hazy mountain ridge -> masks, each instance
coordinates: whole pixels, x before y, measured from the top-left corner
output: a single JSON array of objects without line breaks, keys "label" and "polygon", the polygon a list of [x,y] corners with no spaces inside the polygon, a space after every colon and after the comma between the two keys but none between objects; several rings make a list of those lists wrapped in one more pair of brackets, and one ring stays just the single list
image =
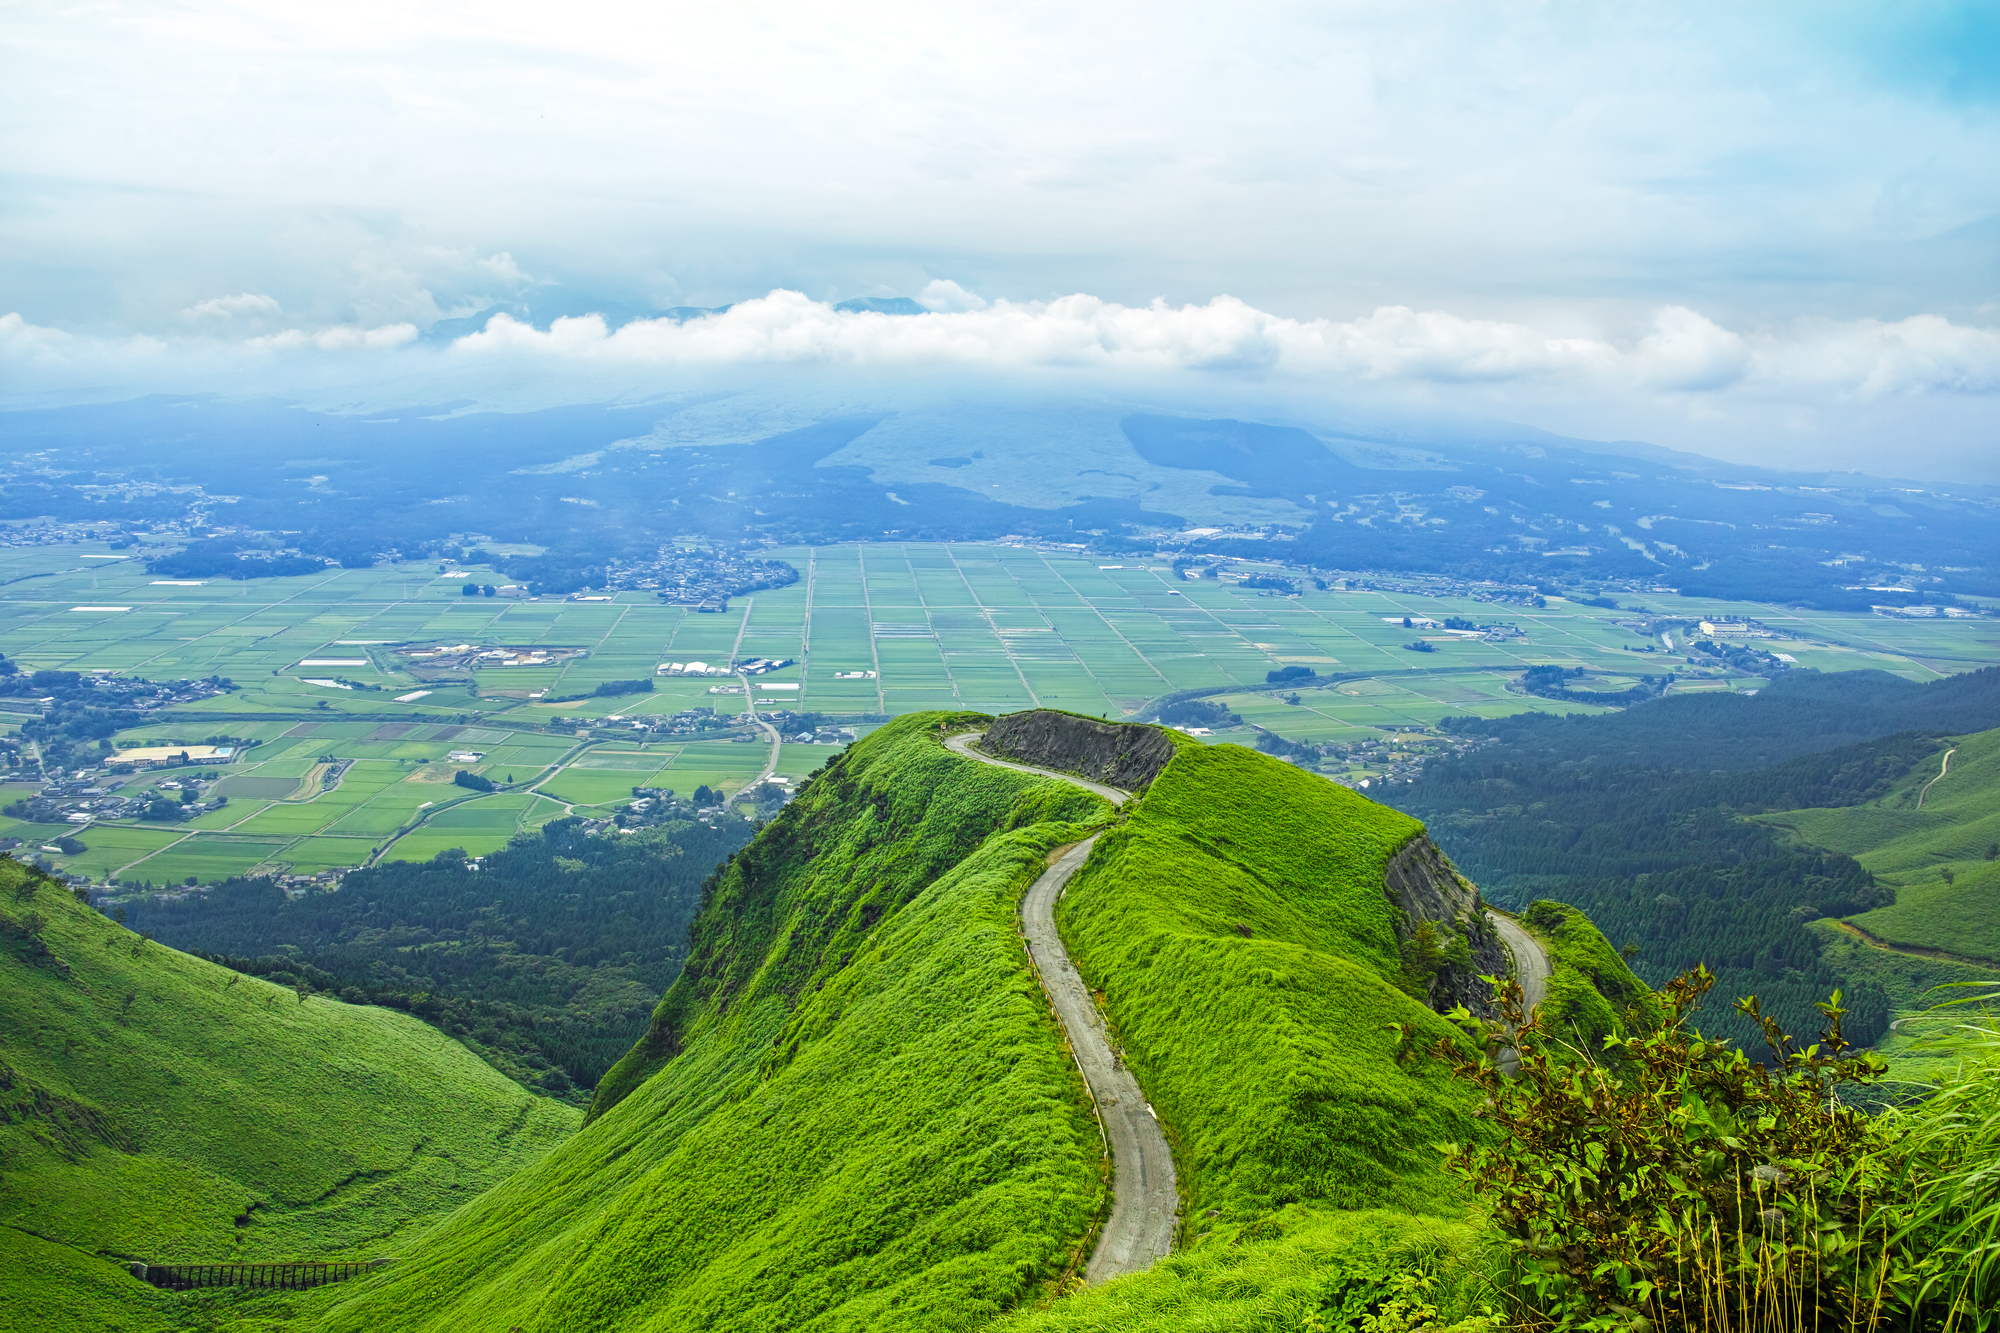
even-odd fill
[{"label": "hazy mountain ridge", "polygon": [[[197,502],[212,523],[274,535],[274,545],[344,562],[435,553],[455,533],[549,548],[530,579],[557,592],[601,582],[611,561],[646,557],[677,535],[718,541],[971,540],[1010,535],[1148,549],[1190,525],[1236,530],[1202,539],[1211,549],[1333,568],[1398,570],[1533,584],[1583,579],[1675,587],[1694,594],[1853,608],[2000,589],[2000,569],[1978,535],[1996,500],[1990,488],[1913,488],[1855,475],[1779,474],[1533,433],[1411,428],[1385,439],[1257,420],[1169,414],[1143,402],[868,388],[708,393],[650,403],[473,412],[452,404],[346,415],[272,403],[158,399],[7,414],[16,449],[39,455],[0,481],[0,515],[87,516],[135,525],[181,517],[194,497],[161,486],[194,484],[230,503]],[[170,440],[185,461],[163,468],[158,446]]]}]

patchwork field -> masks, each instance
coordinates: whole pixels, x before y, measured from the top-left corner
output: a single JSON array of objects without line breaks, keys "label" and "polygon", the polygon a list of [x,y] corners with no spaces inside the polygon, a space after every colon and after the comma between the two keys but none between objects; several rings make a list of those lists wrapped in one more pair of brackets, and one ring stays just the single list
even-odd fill
[{"label": "patchwork field", "polygon": [[[161,586],[134,563],[92,546],[0,549],[0,651],[25,667],[115,671],[159,679],[226,675],[239,688],[119,733],[118,741],[184,742],[217,732],[257,741],[220,786],[228,808],[169,827],[92,826],[66,868],[164,883],[279,865],[303,871],[461,846],[484,851],[562,812],[603,813],[637,786],[738,790],[764,767],[768,746],[711,741],[651,745],[553,734],[553,720],[659,716],[701,706],[736,715],[746,703],[734,679],[655,676],[662,662],[792,658],[795,665],[751,681],[757,706],[851,715],[966,707],[997,713],[1040,705],[1120,718],[1173,691],[1205,690],[1249,722],[1307,742],[1432,726],[1446,715],[1496,716],[1531,709],[1591,711],[1523,694],[1516,679],[1526,665],[1583,666],[1605,688],[1680,664],[1616,622],[1629,614],[1554,600],[1542,610],[1372,591],[1273,596],[1220,580],[1181,580],[1160,560],[1103,558],[1009,546],[908,543],[774,551],[802,571],[800,584],[733,601],[725,614],[701,614],[634,592],[603,602],[467,598],[429,566],[380,567],[282,579]],[[2000,624],[1990,620],[1901,620],[1646,595],[1653,612],[1691,617],[1754,616],[1784,636],[1761,644],[1822,670],[1881,668],[1921,681],[2000,661]],[[482,669],[475,685],[418,681],[389,645],[420,641],[576,648],[581,654],[553,667]],[[1296,705],[1267,690],[1266,673],[1291,664],[1356,678],[1298,691]],[[1494,643],[1419,625],[1452,617],[1517,626],[1523,634]],[[833,751],[786,744],[777,771],[794,778],[814,771]],[[576,699],[607,681],[653,678],[653,693]],[[479,797],[450,783],[461,767],[515,790]],[[74,830],[4,821],[0,833],[44,843]],[[1676,689],[1757,689],[1759,679],[1684,680]]]}]

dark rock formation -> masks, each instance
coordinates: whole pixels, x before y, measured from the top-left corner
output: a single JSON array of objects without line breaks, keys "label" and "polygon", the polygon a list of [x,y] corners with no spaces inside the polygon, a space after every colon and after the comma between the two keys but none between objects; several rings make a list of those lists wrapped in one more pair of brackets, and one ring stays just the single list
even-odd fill
[{"label": "dark rock formation", "polygon": [[1509,970],[1508,957],[1486,913],[1476,887],[1461,876],[1426,834],[1418,834],[1392,858],[1385,870],[1385,891],[1397,910],[1397,931],[1405,966],[1405,983],[1437,1012],[1447,1012],[1460,1003],[1479,1016],[1494,1017],[1490,986],[1480,976],[1505,976]]},{"label": "dark rock formation", "polygon": [[1122,790],[1135,791],[1149,784],[1175,754],[1175,743],[1162,729],[1152,726],[1106,722],[1053,710],[1034,710],[1002,716],[986,732],[980,746],[995,756],[1076,775]]}]

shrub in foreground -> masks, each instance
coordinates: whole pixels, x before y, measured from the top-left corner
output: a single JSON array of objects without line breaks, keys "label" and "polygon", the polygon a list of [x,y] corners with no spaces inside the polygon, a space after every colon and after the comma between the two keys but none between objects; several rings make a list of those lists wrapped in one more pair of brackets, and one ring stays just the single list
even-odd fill
[{"label": "shrub in foreground", "polygon": [[1758,1064],[1730,1043],[1708,1039],[1688,1021],[1715,979],[1700,967],[1660,990],[1653,1015],[1634,1010],[1595,1050],[1525,1013],[1518,984],[1498,988],[1499,1023],[1483,1023],[1461,1009],[1454,1017],[1480,1039],[1473,1048],[1440,1042],[1435,1053],[1485,1094],[1479,1113],[1496,1133],[1451,1150],[1450,1166],[1481,1198],[1505,1245],[1503,1290],[1521,1329],[1973,1330],[1997,1326],[1991,1310],[1999,1175],[1992,1149],[2000,1139],[2000,1082],[1990,1061],[1970,1060],[1954,1083],[1912,1112],[1872,1117],[1843,1100],[1844,1091],[1882,1078],[1886,1062],[1844,1040],[1839,993],[1820,1007],[1827,1026],[1820,1042],[1803,1046],[1745,998],[1735,1008],[1763,1031],[1776,1060]]}]

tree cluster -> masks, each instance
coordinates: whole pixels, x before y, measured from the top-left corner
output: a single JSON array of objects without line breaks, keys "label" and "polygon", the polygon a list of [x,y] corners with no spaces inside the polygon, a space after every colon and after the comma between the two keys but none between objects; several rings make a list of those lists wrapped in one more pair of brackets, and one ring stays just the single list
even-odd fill
[{"label": "tree cluster", "polygon": [[702,878],[746,840],[751,826],[735,820],[714,828],[691,820],[619,837],[589,836],[580,820],[564,818],[473,864],[462,852],[446,852],[429,862],[400,862],[346,873],[335,892],[311,891],[294,900],[270,879],[233,879],[176,902],[147,898],[129,904],[131,923],[178,949],[215,956],[232,967],[352,1001],[406,1009],[465,1041],[499,1068],[527,1084],[579,1100],[642,1031],[653,1004],[678,972]]}]

